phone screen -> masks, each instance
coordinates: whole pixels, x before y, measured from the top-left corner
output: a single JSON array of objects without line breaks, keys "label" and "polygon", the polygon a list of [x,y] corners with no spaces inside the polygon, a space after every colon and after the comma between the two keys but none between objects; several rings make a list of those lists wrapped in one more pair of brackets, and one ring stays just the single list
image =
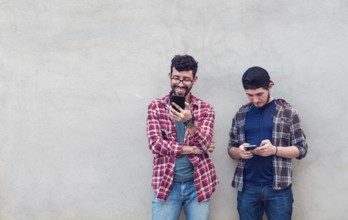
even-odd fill
[{"label": "phone screen", "polygon": [[[177,95],[173,95],[171,98],[171,103],[173,102],[180,106],[183,109],[185,109],[185,96]],[[179,111],[176,107],[172,105],[175,110],[178,111]]]}]

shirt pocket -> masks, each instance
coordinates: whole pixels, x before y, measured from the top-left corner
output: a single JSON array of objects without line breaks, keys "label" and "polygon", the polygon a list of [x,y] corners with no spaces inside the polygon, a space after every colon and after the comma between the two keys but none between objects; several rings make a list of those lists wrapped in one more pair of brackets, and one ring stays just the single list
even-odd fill
[{"label": "shirt pocket", "polygon": [[161,124],[160,128],[162,137],[165,140],[172,140],[174,133],[172,127],[172,126],[165,124]]}]

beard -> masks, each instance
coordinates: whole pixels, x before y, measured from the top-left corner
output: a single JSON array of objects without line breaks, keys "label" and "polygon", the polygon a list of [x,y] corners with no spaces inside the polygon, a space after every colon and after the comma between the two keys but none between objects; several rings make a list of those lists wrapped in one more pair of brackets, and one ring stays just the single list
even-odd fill
[{"label": "beard", "polygon": [[270,93],[268,93],[268,95],[266,103],[267,105],[270,101]]},{"label": "beard", "polygon": [[[185,98],[187,94],[191,91],[192,87],[193,86],[188,87],[190,86],[186,86],[182,87],[179,87],[185,90],[185,92],[183,96],[185,96]],[[177,94],[175,91],[176,88],[180,88],[178,87],[180,86],[172,85],[171,86],[173,93],[173,94],[178,95],[183,95],[181,94]]]}]

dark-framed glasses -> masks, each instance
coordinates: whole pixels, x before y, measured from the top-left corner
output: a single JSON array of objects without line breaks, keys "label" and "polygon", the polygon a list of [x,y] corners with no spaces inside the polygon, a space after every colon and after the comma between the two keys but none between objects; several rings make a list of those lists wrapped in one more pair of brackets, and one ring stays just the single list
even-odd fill
[{"label": "dark-framed glasses", "polygon": [[188,78],[181,79],[179,78],[174,77],[172,78],[171,79],[172,83],[175,84],[180,84],[181,82],[185,85],[190,85],[193,81],[192,79]]}]

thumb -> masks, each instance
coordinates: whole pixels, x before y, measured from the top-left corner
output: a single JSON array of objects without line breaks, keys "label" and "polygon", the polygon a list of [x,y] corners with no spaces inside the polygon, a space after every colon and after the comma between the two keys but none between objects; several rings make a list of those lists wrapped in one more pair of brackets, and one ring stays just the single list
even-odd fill
[{"label": "thumb", "polygon": [[185,102],[185,110],[190,110],[190,106],[188,102]]},{"label": "thumb", "polygon": [[262,140],[261,145],[262,146],[268,143],[270,143],[270,140],[266,139],[267,140]]}]

